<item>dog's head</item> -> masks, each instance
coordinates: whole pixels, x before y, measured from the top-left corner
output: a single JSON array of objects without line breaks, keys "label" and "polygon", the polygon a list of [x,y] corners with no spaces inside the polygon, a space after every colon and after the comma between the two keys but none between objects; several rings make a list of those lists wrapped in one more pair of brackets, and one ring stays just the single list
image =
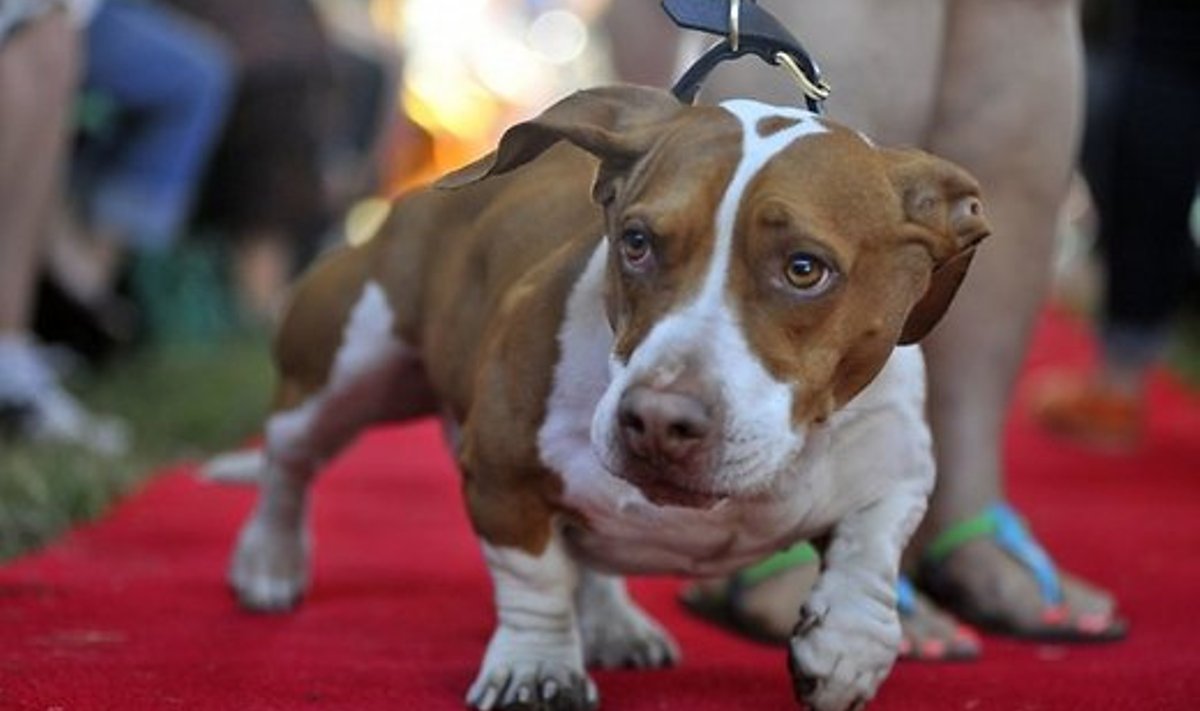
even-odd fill
[{"label": "dog's head", "polygon": [[810,429],[860,392],[881,369],[895,345],[918,341],[939,321],[961,281],[977,242],[987,234],[976,183],[961,169],[920,151],[879,149],[857,133],[802,110],[737,100],[718,107],[690,107],[659,90],[625,86],[588,90],[570,96],[536,118],[508,130],[494,153],[442,180],[444,185],[460,185],[517,168],[563,139],[591,153],[600,160],[592,196],[604,211],[607,227],[606,306],[614,336],[610,384],[595,413],[592,432],[596,450],[609,471],[636,484],[653,502],[703,507],[725,497],[763,494],[794,463]]}]

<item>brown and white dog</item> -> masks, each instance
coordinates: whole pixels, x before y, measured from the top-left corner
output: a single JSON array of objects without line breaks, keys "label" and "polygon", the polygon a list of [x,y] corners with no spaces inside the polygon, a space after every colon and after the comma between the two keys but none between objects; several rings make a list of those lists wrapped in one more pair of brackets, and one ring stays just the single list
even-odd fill
[{"label": "brown and white dog", "polygon": [[398,202],[378,235],[364,246],[343,248],[321,261],[299,284],[276,346],[282,385],[268,425],[259,504],[241,533],[229,577],[244,605],[270,611],[294,605],[308,581],[307,490],[313,474],[360,429],[376,421],[438,414],[444,418],[462,470],[466,503],[494,582],[499,622],[467,701],[475,708],[593,708],[598,697],[584,664],[662,666],[678,658],[671,637],[632,603],[618,574],[649,572],[712,575],[727,572],[804,538],[826,537],[825,567],[790,646],[792,671],[800,698],[819,710],[847,708],[872,697],[895,660],[900,637],[894,590],[901,551],[922,515],[935,477],[924,414],[924,367],[914,343],[934,325],[952,297],[975,245],[987,232],[975,182],[960,169],[919,151],[880,149],[857,133],[798,109],[735,100],[716,107],[686,107],[661,90],[622,86],[581,91],[506,133],[495,153]]}]

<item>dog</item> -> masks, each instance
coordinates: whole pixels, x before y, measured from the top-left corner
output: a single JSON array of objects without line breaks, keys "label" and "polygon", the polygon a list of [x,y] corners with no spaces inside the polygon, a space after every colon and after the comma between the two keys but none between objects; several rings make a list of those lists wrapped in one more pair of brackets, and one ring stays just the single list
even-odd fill
[{"label": "dog", "polygon": [[236,544],[229,580],[245,607],[270,611],[293,607],[308,583],[307,491],[321,465],[370,423],[441,416],[463,476],[465,502],[493,580],[498,623],[466,702],[475,709],[593,709],[599,697],[584,665],[655,667],[673,664],[680,654],[670,636],[631,601],[620,575],[630,573],[723,574],[803,539],[823,540],[825,567],[790,644],[790,666],[798,698],[819,711],[850,708],[871,698],[895,661],[901,636],[894,594],[901,550],[922,517],[935,476],[924,414],[924,365],[916,346],[949,305],[978,242],[989,233],[976,183],[964,170],[918,150],[880,148],[859,133],[805,111],[737,99],[717,106],[686,106],[665,91],[622,84],[579,91],[505,133],[493,153],[396,202],[374,239],[329,253],[299,281],[274,346],[281,384],[265,432],[259,499]]}]

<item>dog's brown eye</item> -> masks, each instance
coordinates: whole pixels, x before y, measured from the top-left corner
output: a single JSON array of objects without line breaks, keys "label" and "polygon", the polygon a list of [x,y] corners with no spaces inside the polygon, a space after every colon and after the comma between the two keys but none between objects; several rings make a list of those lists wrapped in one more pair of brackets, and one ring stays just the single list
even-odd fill
[{"label": "dog's brown eye", "polygon": [[632,266],[641,266],[649,258],[651,250],[651,242],[647,234],[641,230],[631,228],[623,233],[620,242],[620,250],[625,261]]},{"label": "dog's brown eye", "polygon": [[788,257],[785,269],[785,275],[788,282],[792,287],[805,292],[815,292],[823,289],[829,283],[833,272],[823,260],[809,253],[797,252]]}]

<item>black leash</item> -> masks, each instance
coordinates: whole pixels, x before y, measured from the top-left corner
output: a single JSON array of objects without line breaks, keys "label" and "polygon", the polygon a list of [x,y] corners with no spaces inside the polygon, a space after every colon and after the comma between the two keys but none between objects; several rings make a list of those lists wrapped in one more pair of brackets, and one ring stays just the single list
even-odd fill
[{"label": "black leash", "polygon": [[756,0],[662,0],[662,6],[670,18],[680,27],[722,36],[722,40],[708,50],[688,68],[671,90],[681,102],[692,104],[702,84],[717,64],[751,54],[774,66],[782,66],[790,72],[802,90],[808,110],[821,114],[823,101],[829,96],[830,88],[822,79],[818,67],[797,39],[769,12],[758,6]]}]

